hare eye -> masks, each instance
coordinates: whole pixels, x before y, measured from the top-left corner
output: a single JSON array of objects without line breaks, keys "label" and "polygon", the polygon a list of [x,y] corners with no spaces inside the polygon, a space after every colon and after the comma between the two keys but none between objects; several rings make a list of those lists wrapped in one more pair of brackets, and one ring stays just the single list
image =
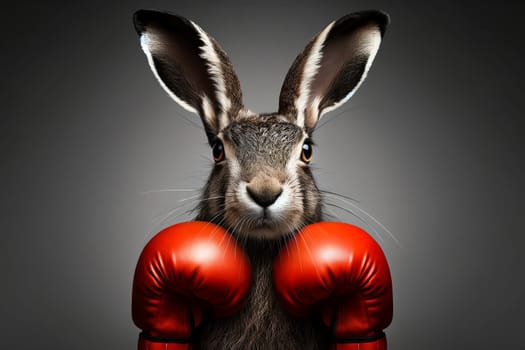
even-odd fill
[{"label": "hare eye", "polygon": [[301,159],[303,162],[308,163],[310,162],[312,158],[312,154],[313,150],[312,143],[308,141],[305,141],[302,147]]},{"label": "hare eye", "polygon": [[224,147],[221,141],[219,140],[215,142],[212,149],[213,158],[216,163],[223,161],[225,157]]}]

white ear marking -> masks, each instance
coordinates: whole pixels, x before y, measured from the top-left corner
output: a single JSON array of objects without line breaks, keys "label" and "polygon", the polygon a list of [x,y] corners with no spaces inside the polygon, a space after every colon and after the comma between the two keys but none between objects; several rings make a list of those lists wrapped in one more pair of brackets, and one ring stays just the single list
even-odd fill
[{"label": "white ear marking", "polygon": [[191,20],[191,23],[197,31],[201,40],[202,40],[203,44],[200,48],[202,52],[200,55],[207,63],[207,69],[209,74],[215,85],[217,100],[221,108],[221,112],[218,119],[219,123],[219,130],[225,127],[228,123],[227,114],[231,107],[231,100],[227,97],[227,93],[224,76],[221,65],[222,63],[218,55],[210,38],[203,29],[193,22]]},{"label": "white ear marking", "polygon": [[202,96],[202,101],[203,117],[208,124],[210,125],[214,125],[215,123],[215,112],[208,97],[205,95]]},{"label": "white ear marking", "polygon": [[321,60],[323,55],[322,53],[322,49],[327,36],[335,22],[333,21],[319,34],[317,39],[314,43],[307,59],[303,70],[302,79],[299,88],[299,96],[295,101],[295,105],[297,112],[297,125],[300,127],[304,127],[305,123],[305,111],[310,93],[310,85],[312,80],[313,80],[319,69]]},{"label": "white ear marking", "polygon": [[144,32],[140,38],[141,47],[147,58],[148,63],[155,77],[161,86],[167,93],[172,99],[185,109],[189,111],[194,113],[198,113],[197,110],[184,101],[174,94],[172,90],[168,88],[164,82],[160,77],[155,66],[153,58],[153,53],[161,49],[162,45],[160,41],[156,38],[155,34],[148,32]]},{"label": "white ear marking", "polygon": [[319,106],[321,102],[322,98],[321,96],[315,96],[312,101],[307,107],[307,111],[305,115],[305,124],[308,125],[315,125],[316,121],[317,120],[322,116],[319,112]]}]

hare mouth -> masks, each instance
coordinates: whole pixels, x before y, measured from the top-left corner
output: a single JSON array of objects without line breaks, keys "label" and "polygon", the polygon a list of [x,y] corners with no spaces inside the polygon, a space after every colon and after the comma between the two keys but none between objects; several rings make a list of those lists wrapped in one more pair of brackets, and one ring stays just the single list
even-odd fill
[{"label": "hare mouth", "polygon": [[258,228],[265,229],[276,229],[283,224],[279,220],[273,219],[268,216],[265,213],[264,215],[254,219],[252,224],[251,226],[256,229]]},{"label": "hare mouth", "polygon": [[253,237],[269,239],[276,239],[282,237],[286,235],[291,231],[285,221],[277,221],[263,218],[255,221],[252,225],[247,225],[246,229],[242,232],[246,235]]},{"label": "hare mouth", "polygon": [[299,216],[292,215],[291,217],[286,216],[284,217],[277,217],[268,212],[264,211],[263,213],[243,215],[235,220],[236,222],[231,223],[238,235],[267,239],[277,239],[290,234],[295,231],[294,228],[300,224]]},{"label": "hare mouth", "polygon": [[295,203],[294,197],[290,190],[285,187],[280,195],[275,202],[267,206],[263,206],[251,199],[246,190],[236,191],[236,196],[232,196],[229,201],[226,201],[225,219],[227,224],[231,230],[235,231],[236,235],[241,236],[256,237],[264,239],[277,239],[295,232],[297,228],[301,225],[303,218],[303,213],[302,208],[292,204]]}]

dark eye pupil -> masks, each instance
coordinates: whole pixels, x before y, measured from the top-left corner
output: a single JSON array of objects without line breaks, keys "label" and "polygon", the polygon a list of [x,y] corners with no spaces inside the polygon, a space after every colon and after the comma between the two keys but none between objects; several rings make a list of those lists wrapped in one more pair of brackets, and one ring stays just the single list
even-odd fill
[{"label": "dark eye pupil", "polygon": [[304,143],[302,147],[302,155],[303,161],[308,161],[311,159],[312,155],[312,148],[310,144],[308,143]]},{"label": "dark eye pupil", "polygon": [[222,161],[224,158],[224,147],[221,141],[217,141],[214,145],[212,151],[214,160],[217,162]]}]

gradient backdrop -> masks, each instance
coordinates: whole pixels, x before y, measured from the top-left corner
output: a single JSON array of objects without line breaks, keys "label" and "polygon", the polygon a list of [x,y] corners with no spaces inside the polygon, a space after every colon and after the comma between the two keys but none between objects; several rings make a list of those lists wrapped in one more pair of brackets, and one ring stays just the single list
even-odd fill
[{"label": "gradient backdrop", "polygon": [[[35,1],[3,7],[0,137],[1,323],[0,349],[135,349],[138,332],[130,318],[131,283],[136,259],[147,240],[162,227],[193,217],[184,211],[190,209],[212,163],[198,119],[173,103],[152,77],[132,26],[131,14],[140,7],[171,10],[193,19],[218,40],[230,56],[240,78],[248,108],[258,111],[275,111],[280,86],[289,65],[311,37],[332,20],[354,11],[376,7],[389,13],[392,20],[381,49],[364,85],[349,103],[326,117],[316,133],[315,172],[320,187],[359,199],[359,205],[389,229],[399,243],[377,224],[363,225],[378,238],[390,262],[394,282],[395,318],[387,332],[391,350],[489,349],[524,349],[525,243],[523,224],[525,140],[523,46],[524,2],[453,2],[323,1],[269,2],[223,1],[207,2],[188,1],[66,2],[60,4]],[[333,210],[340,220],[355,221],[347,212]],[[168,189],[185,189],[181,191],[150,192]]]}]

